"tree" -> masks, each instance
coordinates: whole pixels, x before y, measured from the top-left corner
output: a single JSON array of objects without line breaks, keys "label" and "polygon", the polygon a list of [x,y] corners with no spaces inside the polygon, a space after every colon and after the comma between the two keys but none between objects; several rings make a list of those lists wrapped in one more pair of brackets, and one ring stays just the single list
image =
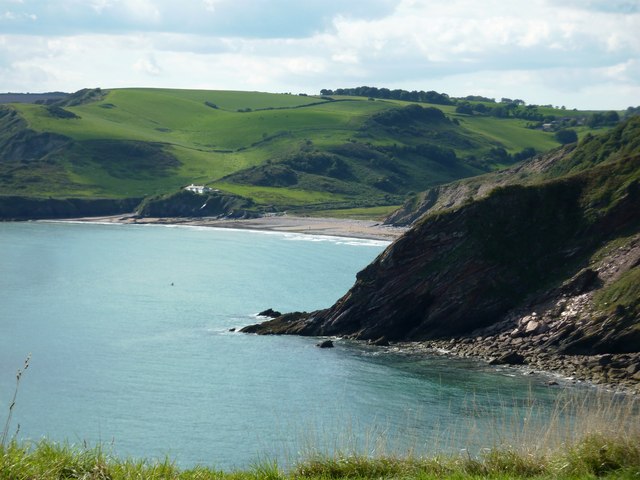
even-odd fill
[{"label": "tree", "polygon": [[555,137],[557,141],[564,145],[567,144],[577,142],[578,138],[576,131],[571,129],[564,129],[556,132]]},{"label": "tree", "polygon": [[473,110],[479,113],[483,113],[481,114],[487,113],[491,109],[482,103],[478,103],[472,106]]},{"label": "tree", "polygon": [[500,118],[504,118],[508,116],[508,110],[501,106],[497,106],[491,109],[491,115]]},{"label": "tree", "polygon": [[521,151],[513,155],[513,160],[517,162],[520,161],[530,158],[536,155],[536,150],[532,147],[526,147]]},{"label": "tree", "polygon": [[608,124],[615,124],[619,122],[620,120],[619,114],[615,111],[609,111],[604,114],[604,121]]},{"label": "tree", "polygon": [[624,114],[624,118],[628,118],[632,116],[639,115],[640,115],[640,106],[635,107],[631,106],[629,106],[626,110]]},{"label": "tree", "polygon": [[458,113],[470,115],[473,115],[473,110],[471,105],[467,102],[463,102],[458,105],[455,110],[457,114]]},{"label": "tree", "polygon": [[615,111],[609,111],[604,113],[598,112],[595,113],[590,116],[587,121],[587,125],[591,127],[595,127],[605,125],[614,125],[620,121],[619,114]]}]

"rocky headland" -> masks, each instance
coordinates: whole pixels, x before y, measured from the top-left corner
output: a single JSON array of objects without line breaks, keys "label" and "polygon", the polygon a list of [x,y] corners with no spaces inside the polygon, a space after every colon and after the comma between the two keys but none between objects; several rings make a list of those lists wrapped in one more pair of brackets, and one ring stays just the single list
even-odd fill
[{"label": "rocky headland", "polygon": [[[348,337],[377,343],[412,342],[458,355],[478,357],[494,363],[526,365],[530,368],[557,372],[577,379],[640,390],[640,118],[635,117],[605,135],[585,138],[581,143],[533,160],[531,165],[514,169],[512,174],[489,175],[489,184],[450,207],[450,201],[438,203],[438,193],[432,194],[430,208],[412,223],[412,228],[390,245],[374,262],[358,274],[355,285],[330,308],[314,312],[285,314],[263,323],[247,327],[242,331],[265,334],[289,334]],[[445,194],[465,188],[455,184],[438,189]]]}]

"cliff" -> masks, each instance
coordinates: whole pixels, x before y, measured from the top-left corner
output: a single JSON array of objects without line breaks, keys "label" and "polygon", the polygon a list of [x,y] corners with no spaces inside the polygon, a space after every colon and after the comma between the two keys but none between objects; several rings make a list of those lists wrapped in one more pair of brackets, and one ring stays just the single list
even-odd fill
[{"label": "cliff", "polygon": [[528,161],[506,169],[434,187],[422,192],[411,198],[400,208],[387,217],[383,223],[396,226],[409,226],[425,215],[462,206],[464,204],[484,197],[497,187],[512,185],[523,185],[534,184],[554,175],[549,173],[558,163],[562,163],[569,157],[576,147],[575,143],[560,148],[548,154],[537,156]]},{"label": "cliff", "polygon": [[143,198],[108,199],[92,198],[48,198],[0,195],[0,220],[57,219],[114,215],[132,212],[139,204]]},{"label": "cliff", "polygon": [[[635,118],[605,136],[590,138],[576,148],[568,148],[534,160],[523,183],[516,181],[522,169],[504,177],[503,184],[451,208],[425,213],[406,234],[388,247],[374,262],[358,274],[356,284],[331,308],[307,314],[286,315],[245,330],[250,332],[348,336],[352,338],[374,340],[383,337],[391,341],[457,340],[453,344],[468,345],[468,339],[481,337],[476,355],[491,357],[512,348],[512,339],[525,352],[553,352],[559,354],[633,354],[640,351],[640,158],[640,148],[627,148],[640,137],[640,118]],[[492,350],[479,347],[495,336]],[[461,189],[459,182],[440,191]],[[626,360],[638,362],[634,355]]]},{"label": "cliff", "polygon": [[497,187],[512,185],[534,185],[547,180],[554,179],[584,171],[606,161],[633,155],[640,151],[640,136],[637,118],[632,118],[606,134],[598,136],[588,134],[579,146],[575,144],[566,145],[544,155],[540,155],[506,169],[431,188],[412,197],[399,209],[391,214],[383,223],[400,226],[411,225],[424,215],[431,214],[444,210],[458,207],[464,204],[484,197]]},{"label": "cliff", "polygon": [[198,194],[183,189],[174,193],[146,198],[139,206],[137,212],[140,216],[147,217],[214,217],[237,218],[253,218],[259,216],[258,212],[253,209],[254,205],[250,199],[230,194],[219,192],[212,192],[205,194]]}]

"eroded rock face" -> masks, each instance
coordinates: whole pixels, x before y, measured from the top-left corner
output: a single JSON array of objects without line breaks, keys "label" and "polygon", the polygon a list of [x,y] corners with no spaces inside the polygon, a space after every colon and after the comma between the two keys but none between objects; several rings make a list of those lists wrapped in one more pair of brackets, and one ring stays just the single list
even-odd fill
[{"label": "eroded rock face", "polygon": [[418,199],[411,199],[401,208],[391,214],[384,220],[385,224],[400,226],[410,225],[424,215],[438,213],[445,210],[459,207],[472,200],[476,200],[486,197],[495,188],[509,185],[526,183],[528,178],[532,183],[534,178],[546,173],[559,162],[565,158],[575,149],[575,145],[568,145],[546,155],[537,156],[529,161],[514,166],[504,170],[466,179],[449,184],[436,186],[420,194]]},{"label": "eroded rock face", "polygon": [[[495,360],[513,352],[519,356],[506,361],[577,374],[600,383],[618,379],[633,381],[640,373],[633,368],[640,354],[640,326],[637,281],[640,264],[640,186],[636,179],[640,166],[640,155],[625,155],[607,164],[584,169],[581,173],[530,186],[512,185],[495,190],[482,198],[454,209],[423,217],[408,232],[388,247],[374,262],[358,274],[356,284],[330,308],[314,312],[285,315],[251,328],[256,333],[347,337],[373,341],[384,336],[389,342],[425,341],[458,354]],[[601,299],[611,297],[615,303],[610,305]],[[584,359],[597,358],[596,364]]]},{"label": "eroded rock face", "polygon": [[625,275],[640,267],[640,234],[636,234],[594,261],[588,269],[596,275],[589,288],[566,288],[582,282],[585,276],[584,269],[558,287],[537,296],[526,307],[512,310],[499,322],[452,341],[430,341],[431,348],[447,350],[458,356],[477,357],[496,364],[506,363],[497,360],[515,352],[524,358],[524,364],[533,369],[554,371],[579,380],[587,380],[594,383],[618,387],[622,386],[640,392],[640,338],[637,315],[634,319],[624,313],[620,317],[615,309],[603,310],[597,299],[601,292]]},{"label": "eroded rock face", "polygon": [[[268,331],[277,329],[279,333],[294,333],[310,335],[340,335],[372,340],[385,336],[389,341],[423,340],[465,335],[477,329],[494,324],[546,284],[563,284],[567,269],[580,273],[582,263],[600,244],[603,230],[599,224],[590,224],[584,217],[579,205],[586,185],[578,178],[570,182],[555,182],[536,187],[511,187],[503,189],[482,200],[442,215],[427,217],[390,246],[370,265],[358,274],[356,284],[331,308],[284,321],[280,319],[264,325]],[[571,283],[570,290],[581,291],[595,281],[593,271],[579,274]],[[543,322],[530,319],[522,329],[526,334],[541,333],[547,327]],[[634,199],[635,208],[640,208],[640,201]]]}]

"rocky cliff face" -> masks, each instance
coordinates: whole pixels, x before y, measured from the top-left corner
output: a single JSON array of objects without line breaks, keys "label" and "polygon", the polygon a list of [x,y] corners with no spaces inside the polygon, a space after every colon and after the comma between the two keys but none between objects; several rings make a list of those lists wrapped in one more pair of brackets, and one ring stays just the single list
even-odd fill
[{"label": "rocky cliff face", "polygon": [[114,215],[132,212],[141,202],[143,198],[109,199],[54,198],[43,198],[0,195],[0,221],[11,220],[52,219],[87,217]]},{"label": "rocky cliff face", "polygon": [[[496,188],[467,203],[421,217],[407,233],[391,245],[370,265],[358,274],[356,284],[332,307],[317,312],[285,315],[244,331],[312,335],[335,335],[372,340],[382,337],[392,341],[454,341],[454,345],[472,345],[476,355],[511,351],[518,345],[526,353],[525,346],[536,352],[553,352],[560,355],[595,354],[633,354],[640,351],[640,246],[640,152],[626,152],[622,156],[613,151],[601,163],[555,179],[520,185],[510,179],[511,185]],[[540,174],[570,162],[574,153],[567,149],[537,160]],[[640,132],[639,118],[633,125]],[[482,338],[477,345],[471,339]]]},{"label": "rocky cliff face", "polygon": [[249,199],[230,194],[226,194],[219,192],[213,192],[202,195],[184,190],[170,194],[147,198],[139,206],[137,213],[144,217],[215,217],[238,218],[252,218],[260,215],[252,209],[254,203]]},{"label": "rocky cliff face", "polygon": [[385,219],[384,223],[397,226],[409,226],[425,215],[459,207],[466,203],[485,197],[497,187],[519,184],[520,185],[533,184],[543,179],[555,165],[562,162],[575,150],[575,145],[568,145],[548,154],[538,156],[528,161],[500,171],[466,179],[452,183],[434,187],[422,192],[406,202],[402,207],[394,212]]}]

